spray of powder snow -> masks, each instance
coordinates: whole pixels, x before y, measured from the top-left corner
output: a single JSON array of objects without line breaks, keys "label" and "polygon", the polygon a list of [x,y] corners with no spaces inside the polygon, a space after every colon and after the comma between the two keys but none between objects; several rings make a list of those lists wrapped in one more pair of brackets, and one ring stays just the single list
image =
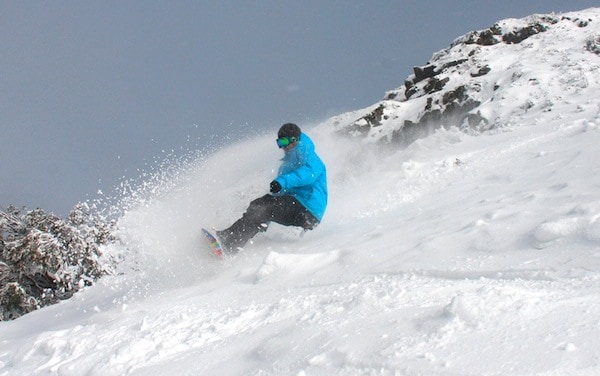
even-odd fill
[{"label": "spray of powder snow", "polygon": [[[251,200],[268,192],[268,184],[275,177],[282,153],[275,145],[274,136],[270,133],[211,152],[204,152],[184,163],[165,163],[157,173],[146,177],[136,189],[128,189],[118,205],[120,213],[117,221],[118,235],[123,244],[113,246],[112,252],[123,253],[127,269],[140,271],[147,283],[171,284],[175,287],[186,285],[196,279],[210,278],[222,267],[201,246],[200,229],[204,227],[221,229],[229,225],[242,214]],[[437,162],[428,158],[419,163],[419,153],[460,141],[464,135],[457,130],[440,130],[432,136],[414,143],[408,149],[382,152],[376,145],[339,135],[326,121],[317,125],[302,125],[303,129],[315,142],[317,152],[327,165],[329,190],[329,205],[322,224],[307,236],[333,236],[337,225],[390,210],[399,205],[409,202],[430,189],[432,177],[452,171],[454,163],[444,160]],[[284,240],[292,246],[302,242],[296,230],[272,224],[267,232],[257,236],[258,240],[246,248],[260,257],[265,257],[267,252],[261,252],[261,246]]]}]

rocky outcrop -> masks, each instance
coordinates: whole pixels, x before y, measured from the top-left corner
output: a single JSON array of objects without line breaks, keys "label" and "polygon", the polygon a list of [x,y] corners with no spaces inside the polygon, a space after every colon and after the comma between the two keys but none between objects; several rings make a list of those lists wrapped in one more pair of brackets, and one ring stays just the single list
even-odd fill
[{"label": "rocky outcrop", "polygon": [[[498,104],[507,97],[507,87],[522,85],[537,85],[540,91],[545,82],[537,78],[526,77],[523,72],[533,71],[534,67],[525,67],[527,62],[516,60],[512,62],[501,61],[499,57],[516,56],[533,48],[540,48],[540,54],[544,54],[545,43],[540,42],[540,36],[548,32],[560,33],[559,28],[585,28],[600,21],[582,17],[545,15],[537,15],[518,20],[512,19],[501,21],[487,29],[468,33],[454,41],[449,48],[436,53],[427,64],[413,68],[412,74],[404,80],[404,85],[385,94],[384,100],[368,109],[359,119],[340,127],[340,131],[355,136],[362,136],[382,142],[386,141],[408,143],[436,128],[455,126],[461,128],[482,131],[498,126],[497,120],[490,115],[493,111],[481,109],[482,104],[494,102]],[[600,54],[600,36],[596,35],[588,39],[584,48],[595,54]],[[529,99],[515,107],[521,111],[526,111],[537,103]]]}]

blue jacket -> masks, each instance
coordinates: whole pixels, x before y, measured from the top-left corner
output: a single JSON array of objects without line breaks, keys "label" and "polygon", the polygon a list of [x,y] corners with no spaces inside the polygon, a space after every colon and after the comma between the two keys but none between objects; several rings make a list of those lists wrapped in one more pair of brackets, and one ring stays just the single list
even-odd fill
[{"label": "blue jacket", "polygon": [[326,176],[326,167],[315,151],[315,147],[312,141],[306,134],[302,133],[298,144],[292,149],[287,152],[282,160],[282,164],[279,169],[278,176],[275,180],[282,186],[282,190],[277,195],[292,195],[317,219],[321,221],[327,205],[328,194]]}]

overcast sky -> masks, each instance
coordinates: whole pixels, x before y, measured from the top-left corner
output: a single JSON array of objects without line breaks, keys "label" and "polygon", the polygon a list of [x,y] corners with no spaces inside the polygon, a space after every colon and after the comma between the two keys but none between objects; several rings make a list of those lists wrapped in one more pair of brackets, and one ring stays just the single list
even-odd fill
[{"label": "overcast sky", "polygon": [[343,112],[367,107],[383,98],[385,92],[400,86],[416,65],[424,65],[434,52],[447,47],[455,38],[470,31],[487,28],[500,19],[546,13],[579,10],[598,5],[598,1],[571,0],[383,1],[197,1],[0,1],[0,204],[42,208],[64,217],[77,202],[94,198],[99,189],[108,195],[123,178],[133,178],[170,152],[180,155],[212,143],[244,139],[258,132],[275,131],[284,122],[310,123]]}]

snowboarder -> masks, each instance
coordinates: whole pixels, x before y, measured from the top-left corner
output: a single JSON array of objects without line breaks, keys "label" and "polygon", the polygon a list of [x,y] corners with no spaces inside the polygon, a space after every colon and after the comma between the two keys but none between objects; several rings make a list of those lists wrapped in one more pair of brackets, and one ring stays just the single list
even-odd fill
[{"label": "snowboarder", "polygon": [[259,232],[266,231],[270,222],[275,222],[287,226],[295,226],[310,230],[314,229],[321,221],[326,208],[328,195],[326,177],[326,167],[315,151],[315,147],[312,141],[296,124],[286,123],[278,130],[277,146],[285,152],[277,177],[270,184],[270,193],[252,201],[243,215],[228,228],[217,232],[217,236],[225,252],[233,253],[243,246]]}]

